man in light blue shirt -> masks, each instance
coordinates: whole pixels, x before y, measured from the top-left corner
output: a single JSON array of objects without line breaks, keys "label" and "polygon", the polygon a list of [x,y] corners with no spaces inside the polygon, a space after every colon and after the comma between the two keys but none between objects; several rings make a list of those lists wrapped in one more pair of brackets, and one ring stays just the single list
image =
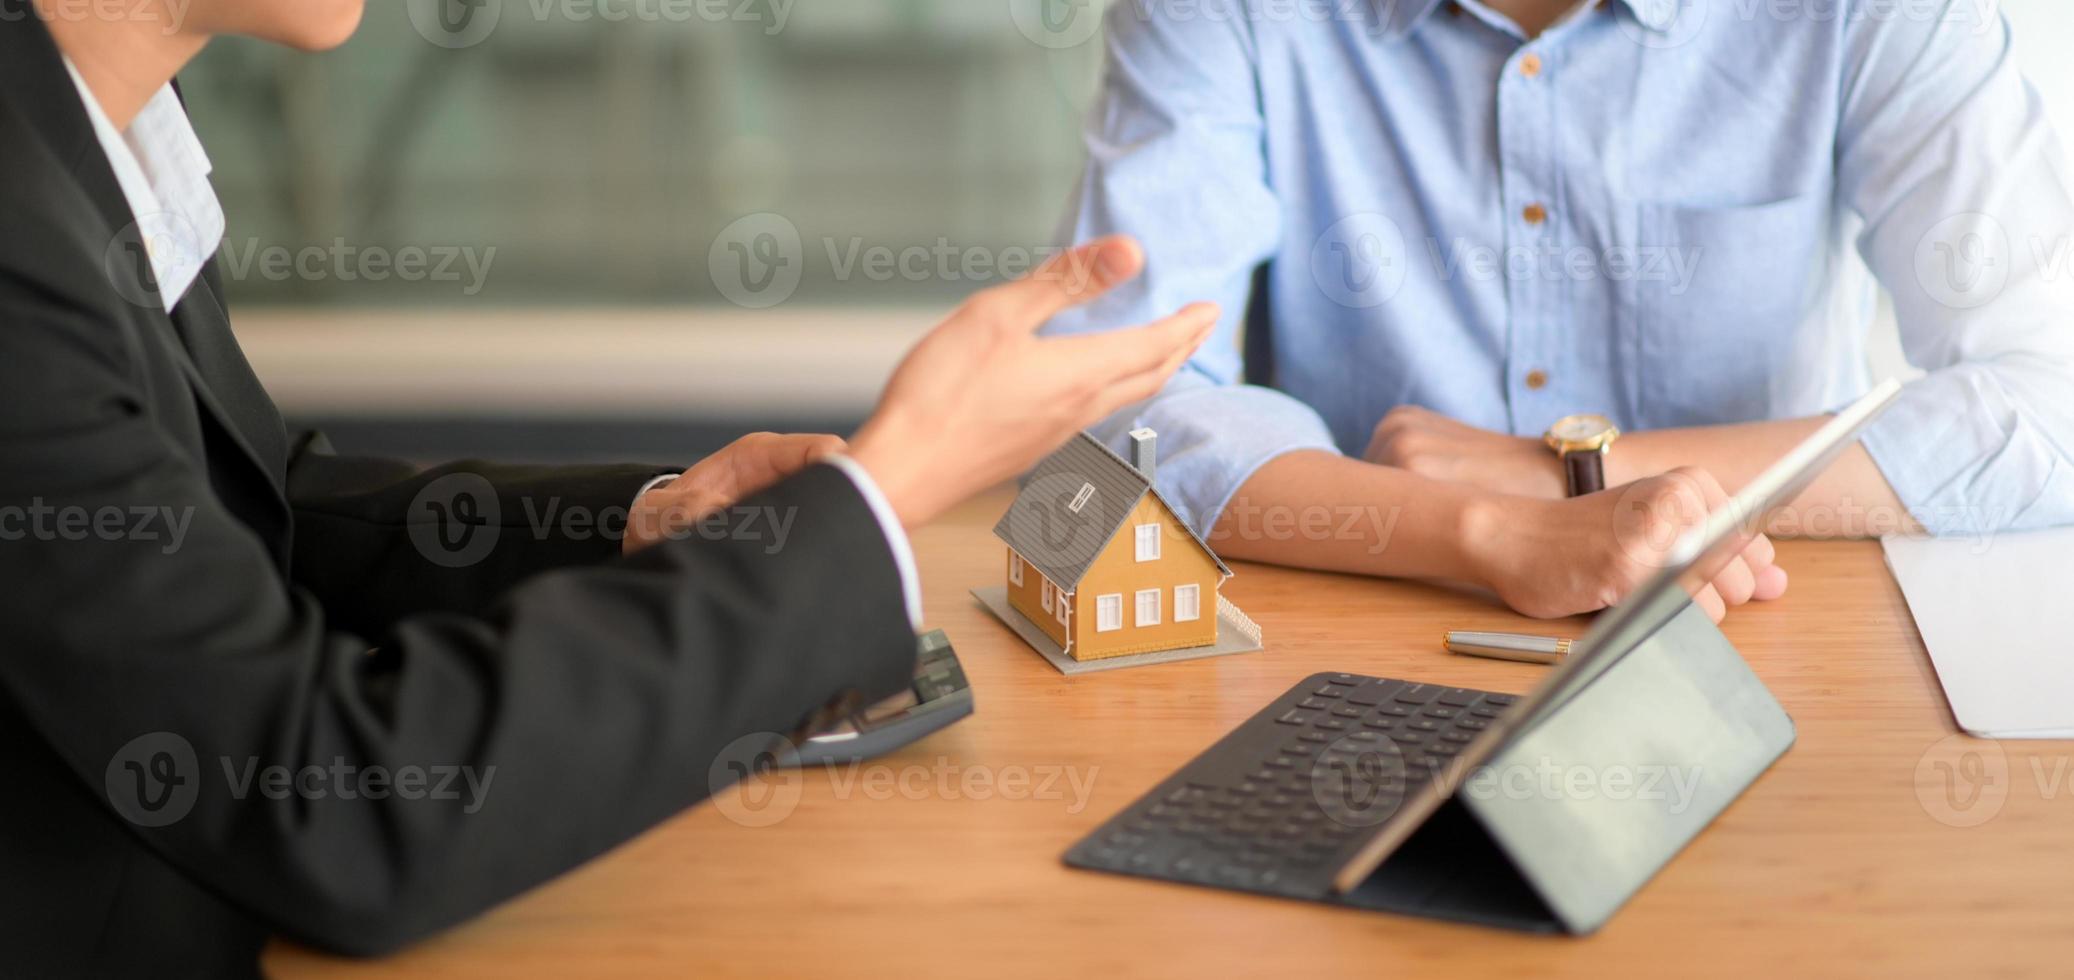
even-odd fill
[{"label": "man in light blue shirt", "polygon": [[[1339,570],[1462,579],[1493,586],[1518,609],[1543,614],[1588,611],[1624,590],[1597,570],[1578,583],[1560,558],[1603,547],[1612,516],[1564,496],[1563,470],[1539,436],[1564,415],[1601,412],[1626,431],[1606,455],[1609,486],[1681,470],[1688,480],[1739,486],[1869,384],[1866,346],[1880,284],[1892,294],[1908,360],[1928,373],[1773,530],[1824,536],[1922,528],[1942,534],[2074,523],[2074,215],[2057,138],[2011,58],[2008,27],[1990,0],[1599,0],[1117,0],[1107,19],[1108,70],[1086,133],[1090,162],[1067,230],[1075,240],[1120,230],[1141,238],[1151,261],[1144,279],[1049,326],[1059,334],[1112,328],[1195,298],[1223,304],[1221,331],[1159,397],[1105,424],[1106,438],[1142,424],[1161,432],[1160,487],[1231,555]],[[1375,504],[1392,516],[1361,533],[1269,534],[1271,519],[1352,502]]]}]

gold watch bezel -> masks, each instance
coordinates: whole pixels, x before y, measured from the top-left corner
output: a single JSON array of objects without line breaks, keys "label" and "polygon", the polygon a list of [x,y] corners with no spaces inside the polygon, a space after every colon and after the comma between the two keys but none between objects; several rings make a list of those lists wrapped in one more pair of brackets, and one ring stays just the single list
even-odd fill
[{"label": "gold watch bezel", "polygon": [[[1596,413],[1578,413],[1560,419],[1550,426],[1544,435],[1544,442],[1560,456],[1576,452],[1603,452],[1621,435],[1620,430],[1608,417]],[[1559,430],[1574,422],[1596,421],[1601,427],[1592,437],[1581,440],[1565,440],[1556,435]]]}]

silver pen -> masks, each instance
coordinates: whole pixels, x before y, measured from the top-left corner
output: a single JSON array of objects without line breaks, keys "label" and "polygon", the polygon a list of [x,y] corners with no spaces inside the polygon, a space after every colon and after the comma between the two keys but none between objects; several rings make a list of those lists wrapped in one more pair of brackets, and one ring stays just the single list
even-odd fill
[{"label": "silver pen", "polygon": [[1494,632],[1450,631],[1445,634],[1444,646],[1449,652],[1460,655],[1541,664],[1557,664],[1570,653],[1573,641],[1569,639]]}]

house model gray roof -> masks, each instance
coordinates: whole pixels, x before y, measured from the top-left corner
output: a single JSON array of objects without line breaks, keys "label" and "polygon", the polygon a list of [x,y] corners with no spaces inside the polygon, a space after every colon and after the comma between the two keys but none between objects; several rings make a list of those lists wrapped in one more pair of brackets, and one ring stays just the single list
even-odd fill
[{"label": "house model gray roof", "polygon": [[996,535],[1052,582],[1065,589],[1073,589],[1144,496],[1149,493],[1176,515],[1176,521],[1215,563],[1221,575],[1230,577],[1229,569],[1136,468],[1084,431],[1037,465],[1026,478],[1018,496],[994,529]]}]

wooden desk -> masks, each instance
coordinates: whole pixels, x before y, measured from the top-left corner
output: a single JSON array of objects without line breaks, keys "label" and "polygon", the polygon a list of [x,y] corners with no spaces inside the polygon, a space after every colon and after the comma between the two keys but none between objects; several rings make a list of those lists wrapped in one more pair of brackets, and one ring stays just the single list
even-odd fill
[{"label": "wooden desk", "polygon": [[[1734,614],[1726,631],[1798,722],[1799,744],[1598,934],[1584,939],[1529,936],[1069,870],[1058,859],[1068,846],[1307,673],[1338,670],[1524,692],[1543,668],[1451,657],[1436,647],[1444,628],[1525,628],[1526,623],[1483,600],[1434,587],[1240,565],[1227,593],[1265,628],[1265,652],[1066,679],[979,609],[965,591],[1001,577],[1001,548],[987,531],[1008,500],[996,495],[915,536],[931,623],[949,631],[976,688],[977,715],[855,776],[818,771],[798,777],[797,809],[772,827],[741,826],[711,802],[471,924],[386,961],[355,963],[276,946],[265,963],[278,976],[949,976],[1585,976],[2067,975],[2074,970],[2074,745],[2062,742],[1977,743],[1956,732],[1902,598],[1873,543],[1784,543],[1780,552],[1794,582],[1787,598]],[[1969,750],[2003,777],[1964,811],[1947,802],[1942,768]],[[1080,802],[1065,775],[1092,782]]]}]

